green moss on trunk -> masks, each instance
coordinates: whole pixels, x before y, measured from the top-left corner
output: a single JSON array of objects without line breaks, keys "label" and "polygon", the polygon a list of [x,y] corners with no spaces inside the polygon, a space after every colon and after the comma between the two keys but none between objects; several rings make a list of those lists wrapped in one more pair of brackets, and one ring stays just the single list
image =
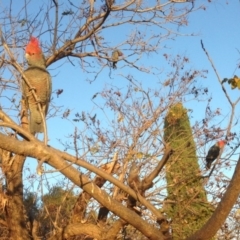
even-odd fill
[{"label": "green moss on trunk", "polygon": [[166,175],[168,196],[165,202],[164,209],[167,215],[171,220],[171,225],[174,239],[184,239],[189,236],[197,230],[200,229],[210,216],[212,212],[211,205],[208,203],[205,191],[201,181],[195,143],[193,139],[192,132],[186,109],[182,105],[180,102],[170,108],[165,119],[165,124],[164,137],[166,142],[170,143],[173,150],[173,152],[166,166]]}]

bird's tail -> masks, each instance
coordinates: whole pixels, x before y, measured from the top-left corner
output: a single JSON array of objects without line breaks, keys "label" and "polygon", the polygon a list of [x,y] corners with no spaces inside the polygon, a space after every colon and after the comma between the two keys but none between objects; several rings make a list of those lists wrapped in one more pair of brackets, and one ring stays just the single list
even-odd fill
[{"label": "bird's tail", "polygon": [[42,118],[40,112],[35,108],[36,109],[31,109],[30,112],[30,132],[33,134],[40,132],[40,133],[45,131],[44,130]]},{"label": "bird's tail", "polygon": [[207,161],[206,168],[209,169],[211,168],[211,164],[212,162],[211,161]]}]

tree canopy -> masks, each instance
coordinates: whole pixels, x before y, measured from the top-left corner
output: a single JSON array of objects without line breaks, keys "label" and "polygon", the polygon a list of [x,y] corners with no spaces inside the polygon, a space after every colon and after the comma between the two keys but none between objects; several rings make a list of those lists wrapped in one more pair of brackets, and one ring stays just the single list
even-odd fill
[{"label": "tree canopy", "polygon": [[[199,34],[191,30],[187,33],[190,18],[200,11],[207,11],[209,5],[200,4],[195,1],[147,1],[143,0],[117,1],[79,1],[47,0],[39,2],[22,0],[17,2],[1,3],[0,48],[0,122],[1,198],[0,239],[130,239],[210,239],[214,237],[227,239],[239,233],[239,177],[238,148],[240,144],[237,131],[239,96],[234,95],[238,89],[237,72],[230,76],[221,76],[203,38],[199,47],[210,67],[206,69],[196,66],[186,54],[177,52],[179,45],[172,44],[180,37],[192,37]],[[25,49],[31,36],[38,39],[46,61],[45,66],[52,78],[53,88],[43,134],[31,134],[29,130],[29,110],[25,101],[30,95],[34,100],[43,120],[45,116],[42,112],[37,87],[29,86],[29,77],[25,73],[29,67],[25,55]],[[227,143],[210,170],[205,169],[205,157],[209,146],[223,138]],[[210,68],[215,74],[214,85],[210,88],[203,84],[203,80],[208,79]],[[221,94],[220,105],[214,107],[212,94],[218,90]],[[220,111],[223,100],[227,105],[227,116]],[[28,87],[23,95],[23,83]]]}]

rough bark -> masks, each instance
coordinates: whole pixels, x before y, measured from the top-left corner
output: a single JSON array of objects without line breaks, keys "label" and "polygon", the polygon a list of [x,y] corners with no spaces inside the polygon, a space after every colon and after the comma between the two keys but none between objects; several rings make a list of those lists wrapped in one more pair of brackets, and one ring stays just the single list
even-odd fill
[{"label": "rough bark", "polygon": [[[2,170],[5,176],[6,180],[6,194],[5,192],[6,199],[6,203],[4,208],[5,212],[5,217],[7,225],[9,232],[9,236],[13,239],[25,240],[32,239],[30,226],[23,202],[23,191],[22,172],[24,163],[26,158],[25,155],[19,154],[20,155],[15,154],[11,151],[6,150],[4,147],[0,149],[0,157],[2,161]],[[15,124],[7,115],[0,111],[0,119],[5,122],[0,124],[10,124],[15,126]],[[7,145],[11,143],[15,139],[15,135],[10,135],[4,144]],[[22,120],[27,123],[28,123],[26,116],[23,113]],[[29,129],[27,124],[22,127],[25,129]],[[18,126],[16,126],[19,131],[23,130]],[[25,134],[31,138],[33,137],[28,133]],[[24,110],[24,105],[22,105]]]},{"label": "rough bark", "polygon": [[10,234],[11,238],[15,239],[24,240],[32,239],[31,236],[29,226],[27,226],[27,218],[26,213],[23,202],[23,194],[22,173],[23,165],[25,160],[25,156],[15,155],[10,159],[11,163],[3,161],[3,168],[6,179],[7,185],[6,195],[8,200],[5,206],[5,214],[6,220]]}]

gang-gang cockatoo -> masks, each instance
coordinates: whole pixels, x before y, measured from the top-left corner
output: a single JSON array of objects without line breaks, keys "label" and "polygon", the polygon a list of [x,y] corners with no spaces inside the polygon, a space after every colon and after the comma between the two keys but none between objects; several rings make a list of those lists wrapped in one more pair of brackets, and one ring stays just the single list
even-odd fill
[{"label": "gang-gang cockatoo", "polygon": [[219,155],[220,151],[224,146],[227,143],[223,140],[221,140],[219,141],[209,149],[209,150],[206,157],[207,167],[207,169],[210,169],[212,163]]},{"label": "gang-gang cockatoo", "polygon": [[[24,71],[24,75],[27,79],[27,80],[30,85],[30,87],[27,85],[24,79],[22,79],[23,99],[25,100],[27,109],[29,109],[30,113],[30,118],[29,122],[30,128],[30,132],[33,134],[40,132],[44,132],[44,126],[43,122],[47,114],[50,100],[51,97],[52,85],[51,77],[49,73],[46,69],[46,65],[44,56],[40,47],[38,39],[34,37],[31,37],[29,42],[25,50],[25,54],[29,67]],[[34,89],[35,93],[37,97],[37,102],[34,97],[30,88]],[[42,119],[40,110],[37,106],[40,104],[42,111],[44,119]]]}]

